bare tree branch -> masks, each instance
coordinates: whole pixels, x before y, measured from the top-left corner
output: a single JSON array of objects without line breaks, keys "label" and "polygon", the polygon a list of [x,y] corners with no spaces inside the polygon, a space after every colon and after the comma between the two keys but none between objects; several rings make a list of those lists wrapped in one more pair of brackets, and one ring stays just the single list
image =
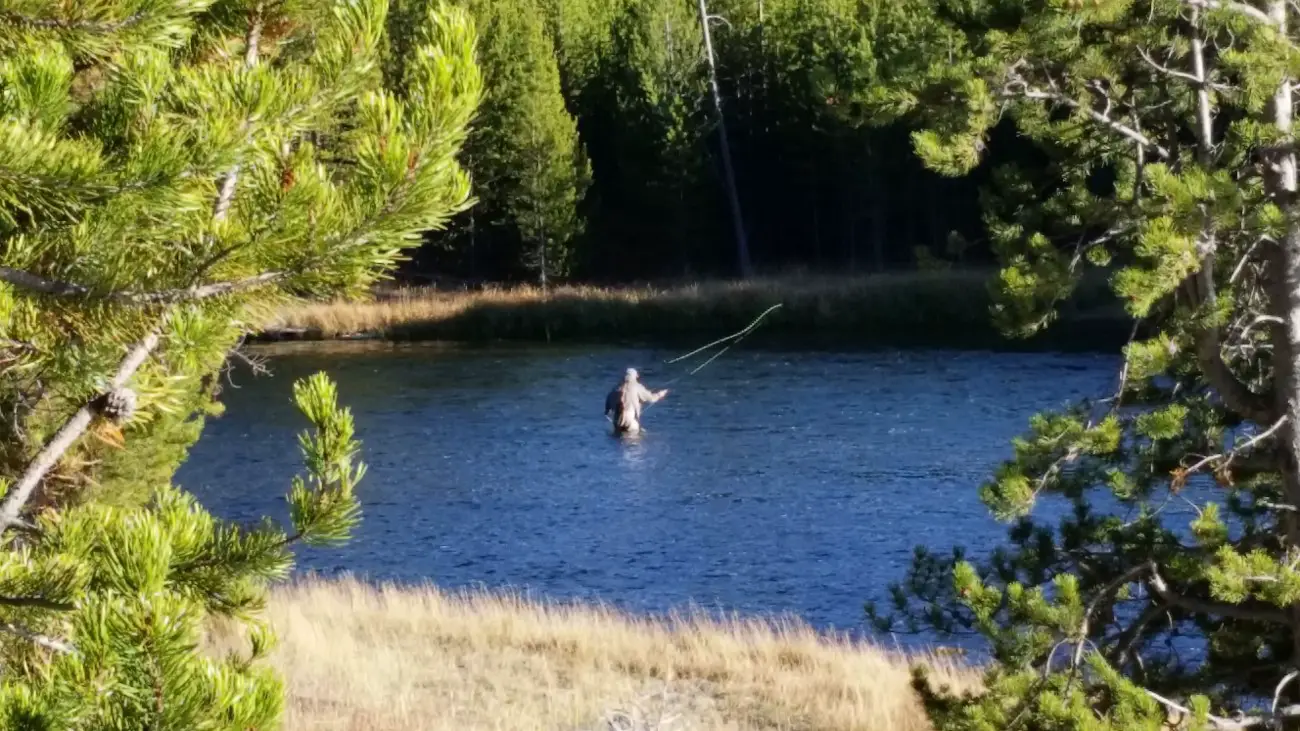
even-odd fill
[{"label": "bare tree branch", "polygon": [[1149,562],[1147,566],[1150,572],[1149,585],[1155,594],[1168,604],[1192,612],[1266,623],[1289,624],[1289,614],[1279,609],[1254,608],[1185,596],[1171,590],[1160,574],[1155,562]]},{"label": "bare tree branch", "polygon": [[1198,8],[1193,8],[1191,22],[1191,41],[1190,46],[1193,65],[1193,73],[1191,77],[1195,79],[1198,111],[1198,139],[1200,156],[1202,164],[1208,164],[1213,152],[1213,118],[1208,86],[1209,76],[1205,61],[1204,45],[1200,29],[1200,13]]},{"label": "bare tree branch", "polygon": [[1187,468],[1184,473],[1184,477],[1189,476],[1215,461],[1224,460],[1230,460],[1239,453],[1252,447],[1273,435],[1288,422],[1288,417],[1284,415],[1266,430],[1256,435],[1228,452],[1207,456]]},{"label": "bare tree branch", "polygon": [[1026,88],[1017,92],[1012,90],[1011,95],[1035,100],[1052,101],[1082,111],[1095,121],[1117,133],[1151,150],[1162,159],[1170,159],[1171,153],[1165,148],[1132,127],[1080,103],[1074,99],[1058,92],[1038,89]]},{"label": "bare tree branch", "polygon": [[[1218,731],[1253,731],[1281,727],[1277,724],[1280,720],[1300,717],[1300,705],[1291,705],[1274,711],[1266,715],[1245,716],[1237,719],[1230,719],[1208,714],[1207,720],[1209,727]],[[1168,709],[1178,712],[1184,718],[1189,718],[1194,715],[1189,708],[1147,689],[1143,688],[1144,693]]]},{"label": "bare tree branch", "polygon": [[98,297],[115,302],[138,305],[175,303],[205,299],[216,296],[252,289],[272,283],[286,277],[287,272],[267,272],[243,279],[219,282],[184,288],[146,292],[121,291],[98,294],[88,286],[80,284],[48,279],[25,271],[0,266],[0,280],[30,291],[53,296],[66,297]]},{"label": "bare tree branch", "polygon": [[32,631],[13,623],[5,622],[0,622],[0,630],[22,638],[42,647],[66,654],[76,654],[76,648],[70,643],[38,633]]},{"label": "bare tree branch", "polygon": [[268,367],[266,359],[251,355],[244,351],[242,344],[231,351],[231,357],[243,362],[247,366],[254,376],[266,376],[271,374],[270,368]]},{"label": "bare tree branch", "polygon": [[206,299],[217,296],[253,289],[273,283],[287,277],[287,272],[271,271],[243,279],[212,283],[182,289],[168,290],[150,293],[125,294],[130,302],[141,304],[175,303]]},{"label": "bare tree branch", "polygon": [[1261,237],[1256,239],[1246,250],[1242,255],[1234,268],[1233,272],[1229,278],[1229,284],[1235,284],[1245,270],[1247,265],[1251,260],[1251,256],[1265,238]]},{"label": "bare tree branch", "polygon": [[217,198],[214,204],[213,219],[218,221],[224,219],[227,214],[232,203],[240,169],[240,164],[236,162],[222,179]]},{"label": "bare tree branch", "polygon": [[70,611],[75,608],[73,604],[53,601],[39,597],[10,597],[0,596],[0,606],[28,608],[38,608],[59,611]]},{"label": "bare tree branch", "polygon": [[[1251,391],[1225,363],[1222,352],[1222,333],[1217,326],[1206,326],[1201,328],[1196,340],[1196,351],[1199,364],[1209,384],[1217,393],[1227,408],[1256,423],[1262,424],[1274,421],[1276,417],[1267,397]],[[1215,302],[1215,285],[1213,274],[1215,260],[1214,241],[1208,238],[1200,247],[1202,251],[1200,268],[1186,282],[1186,291],[1196,308]]]},{"label": "bare tree branch", "polygon": [[1190,7],[1216,10],[1223,9],[1244,15],[1258,22],[1271,27],[1275,27],[1276,23],[1269,15],[1262,10],[1243,2],[1239,2],[1232,0],[1182,0]]},{"label": "bare tree branch", "polygon": [[1292,682],[1298,677],[1300,677],[1300,671],[1292,671],[1285,676],[1276,687],[1273,697],[1272,704],[1270,708],[1271,712],[1276,713],[1283,692],[1288,684]]},{"label": "bare tree branch", "polygon": [[9,12],[0,15],[0,19],[10,24],[42,29],[88,31],[99,33],[113,33],[138,23],[147,16],[143,13],[137,13],[118,21],[73,20],[54,18],[35,18],[15,13]]},{"label": "bare tree branch", "polygon": [[28,272],[7,267],[0,267],[0,279],[23,289],[54,296],[84,296],[90,294],[90,289],[82,285],[52,280]]},{"label": "bare tree branch", "polygon": [[1146,627],[1156,618],[1167,611],[1166,607],[1157,603],[1152,603],[1118,636],[1114,651],[1113,664],[1118,668],[1122,668],[1133,655],[1133,650],[1145,633]]},{"label": "bare tree branch", "polygon": [[1159,72],[1172,77],[1182,79],[1194,84],[1199,85],[1203,83],[1196,75],[1170,68],[1157,62],[1145,49],[1138,48],[1138,51],[1143,60],[1154,69]]},{"label": "bare tree branch", "polygon": [[[19,480],[13,485],[0,504],[0,532],[5,531],[16,522],[33,492],[47,474],[89,427],[95,416],[95,407],[89,402],[78,409],[50,439],[31,461]],[[160,327],[150,332],[129,350],[109,384],[109,390],[121,389],[144,363],[160,341]]]},{"label": "bare tree branch", "polygon": [[[254,8],[245,39],[245,52],[244,63],[246,68],[252,68],[257,62],[263,26],[263,4],[259,2]],[[222,221],[228,213],[233,200],[241,165],[237,162],[223,178],[219,186],[219,193],[213,209],[213,221]],[[250,121],[246,119],[241,125],[241,130],[246,130]]]}]

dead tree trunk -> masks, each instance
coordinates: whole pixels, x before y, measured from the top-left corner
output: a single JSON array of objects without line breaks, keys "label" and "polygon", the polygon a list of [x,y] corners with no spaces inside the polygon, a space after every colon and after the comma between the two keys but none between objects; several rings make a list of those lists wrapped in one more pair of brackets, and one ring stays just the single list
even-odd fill
[{"label": "dead tree trunk", "polygon": [[749,277],[752,273],[752,265],[746,231],[736,184],[726,123],[722,105],[722,98],[718,84],[715,58],[709,25],[711,18],[707,11],[705,0],[698,0],[698,5],[709,72],[709,82],[719,127],[721,153],[725,183],[727,190],[736,240],[738,267],[742,277]]}]

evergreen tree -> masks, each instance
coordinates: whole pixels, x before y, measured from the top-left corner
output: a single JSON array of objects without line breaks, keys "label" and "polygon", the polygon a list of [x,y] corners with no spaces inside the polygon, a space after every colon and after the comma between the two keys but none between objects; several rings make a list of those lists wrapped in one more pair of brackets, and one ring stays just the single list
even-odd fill
[{"label": "evergreen tree", "polygon": [[559,86],[558,68],[554,62],[537,69],[542,88],[521,97],[514,117],[505,122],[510,138],[517,146],[513,154],[517,188],[505,204],[509,215],[515,224],[523,247],[522,263],[544,288],[553,277],[567,275],[573,258],[572,245],[584,226],[577,207],[589,183],[590,169],[579,139],[575,120],[567,111]]},{"label": "evergreen tree", "polygon": [[464,160],[475,180],[478,202],[473,210],[459,218],[450,246],[467,250],[475,262],[486,262],[498,272],[527,273],[544,284],[548,275],[564,275],[570,259],[572,239],[583,229],[578,205],[586,189],[589,169],[573,117],[568,113],[561,89],[556,51],[538,0],[474,0],[469,6],[483,34],[480,55],[487,92],[467,145]]},{"label": "evergreen tree", "polygon": [[[728,0],[713,4],[730,24],[717,40],[736,120],[734,138],[747,196],[759,204],[749,206],[758,251],[768,259],[787,257],[820,264],[838,254],[855,264],[860,211],[872,203],[867,194],[870,180],[880,174],[878,161],[867,157],[873,138],[889,137],[888,132],[857,126],[844,106],[854,89],[867,84],[873,69],[873,50],[864,37],[856,1],[826,0]],[[785,237],[804,240],[800,250],[782,252]],[[759,238],[764,232],[781,232],[765,241]]]},{"label": "evergreen tree", "polygon": [[[294,543],[327,544],[345,539],[358,514],[354,488],[362,473],[349,415],[321,375],[296,384],[295,399],[314,429],[300,438],[307,469],[289,490],[291,525],[239,526],[216,520],[169,479],[196,435],[224,360],[246,330],[287,295],[361,292],[385,272],[419,231],[439,227],[468,201],[468,178],[455,161],[480,94],[472,25],[462,12],[415,0],[399,5],[400,32],[390,37],[387,0],[106,0],[88,3],[17,0],[0,4],[0,443],[0,634],[0,727],[31,729],[248,729],[274,726],[282,702],[279,681],[258,660],[273,639],[256,618],[269,582],[288,574]],[[218,659],[196,652],[208,616],[235,616],[251,634],[252,654]],[[75,500],[89,485],[98,485],[97,500]]]},{"label": "evergreen tree", "polygon": [[[1014,522],[1011,545],[983,564],[922,552],[894,602],[913,628],[976,629],[989,639],[997,661],[980,692],[959,698],[918,681],[939,729],[1157,729],[1168,721],[1180,727],[1231,729],[1294,727],[1300,692],[1300,378],[1300,199],[1297,194],[1293,96],[1300,65],[1297,9],[1285,0],[1070,0],[1062,2],[920,0],[877,4],[872,33],[894,42],[880,58],[895,82],[869,99],[886,117],[915,111],[928,126],[914,136],[916,150],[934,170],[960,175],[979,163],[994,125],[1005,119],[1037,144],[1049,163],[1044,169],[1003,168],[989,192],[988,227],[1003,262],[996,315],[1014,333],[1041,329],[1087,267],[1102,267],[1143,328],[1127,349],[1117,391],[1108,397],[1038,416],[980,495],[996,516]],[[1030,511],[1046,495],[1067,501],[1074,509],[1056,528],[1033,519]]]},{"label": "evergreen tree", "polygon": [[626,272],[688,271],[695,251],[706,247],[718,230],[709,226],[705,212],[720,202],[720,183],[709,176],[707,136],[710,125],[706,103],[703,49],[697,16],[689,3],[681,0],[626,0],[613,7],[590,76],[579,81],[572,104],[580,110],[580,122],[597,168],[595,191],[600,207],[593,214],[594,241],[589,242],[597,265],[616,257]]},{"label": "evergreen tree", "polygon": [[[539,261],[534,244],[524,243],[505,202],[524,200],[520,189],[502,155],[525,144],[511,125],[530,85],[550,88],[548,59],[529,64],[531,14],[540,11],[559,68],[559,86],[591,167],[590,188],[577,199],[583,234],[567,246],[577,278],[626,281],[665,276],[732,275],[742,268],[722,156],[720,121],[710,97],[698,2],[691,0],[535,0],[475,0],[474,11],[484,25],[500,21],[501,32],[487,34],[483,64],[500,69],[490,89],[500,103],[477,118],[476,144],[464,160],[474,169],[479,205],[456,221],[453,236],[436,237],[420,256],[423,269],[481,279],[517,279],[527,274],[527,260]],[[977,180],[952,181],[928,172],[908,149],[904,126],[863,127],[855,93],[873,83],[878,54],[908,53],[887,37],[871,38],[865,30],[880,3],[851,0],[709,0],[707,10],[716,16],[713,31],[720,87],[751,263],[767,270],[810,265],[823,269],[857,268],[868,260],[875,269],[910,264],[913,248],[943,249],[952,229],[981,244]],[[938,5],[913,8],[920,22],[934,17]],[[1001,159],[1022,159],[1019,148],[1007,148]],[[554,145],[552,160],[564,158],[562,146]],[[540,99],[527,105],[540,108],[552,103]],[[972,259],[988,258],[976,247]]]}]

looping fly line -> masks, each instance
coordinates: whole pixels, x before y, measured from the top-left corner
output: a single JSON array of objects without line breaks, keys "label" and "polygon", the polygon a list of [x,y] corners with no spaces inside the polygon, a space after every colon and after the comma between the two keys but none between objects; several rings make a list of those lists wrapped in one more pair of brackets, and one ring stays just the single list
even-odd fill
[{"label": "looping fly line", "polygon": [[776,310],[782,307],[784,303],[778,303],[765,310],[742,330],[709,343],[681,356],[665,361],[665,364],[674,364],[687,359],[722,344],[727,343],[727,345],[688,373],[678,377],[664,385],[670,385],[686,377],[697,373],[722,355],[756,329],[763,319]]}]

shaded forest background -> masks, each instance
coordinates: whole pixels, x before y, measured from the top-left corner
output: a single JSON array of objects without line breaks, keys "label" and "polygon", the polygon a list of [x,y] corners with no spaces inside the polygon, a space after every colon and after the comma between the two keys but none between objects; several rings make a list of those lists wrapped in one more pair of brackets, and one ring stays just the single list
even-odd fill
[{"label": "shaded forest background", "polygon": [[[432,232],[403,269],[404,279],[609,283],[743,274],[721,163],[719,118],[712,100],[698,4],[690,0],[468,0],[480,31],[479,54],[488,91],[462,159],[471,172],[477,204],[443,231]],[[923,266],[937,258],[964,264],[990,263],[993,257],[983,237],[980,193],[991,171],[1011,155],[1025,156],[1009,135],[995,135],[992,156],[974,176],[947,179],[925,169],[913,152],[905,123],[879,124],[866,113],[879,57],[908,53],[875,30],[873,4],[847,0],[712,0],[708,7],[717,71],[752,270],[764,274],[794,269],[862,273]]]}]

